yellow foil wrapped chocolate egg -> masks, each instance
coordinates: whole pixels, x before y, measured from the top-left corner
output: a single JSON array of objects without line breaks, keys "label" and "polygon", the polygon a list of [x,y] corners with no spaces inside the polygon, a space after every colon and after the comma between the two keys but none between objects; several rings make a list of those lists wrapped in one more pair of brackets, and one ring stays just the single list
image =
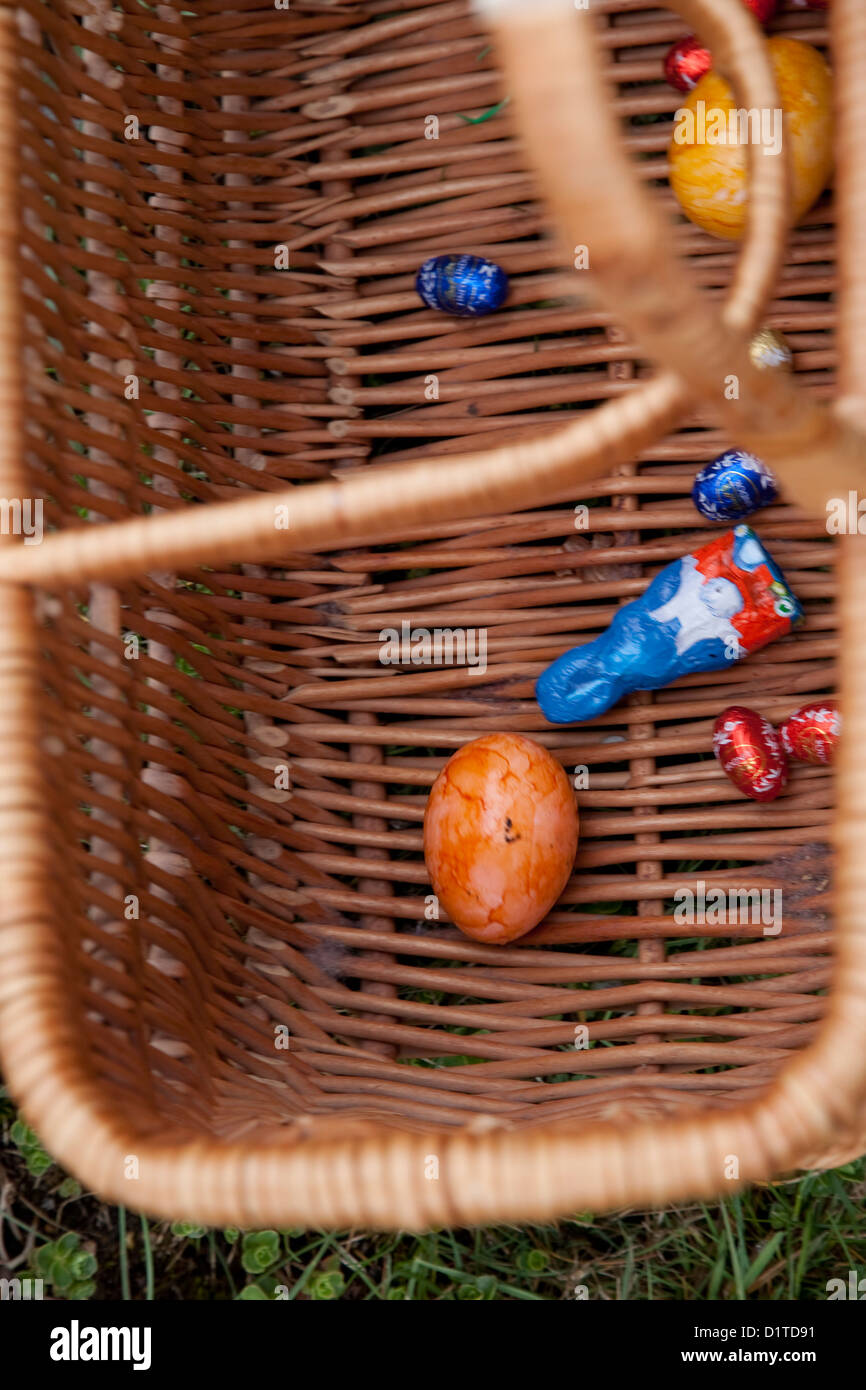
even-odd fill
[{"label": "yellow foil wrapped chocolate egg", "polygon": [[789,158],[792,183],[791,223],[798,221],[819,197],[832,175],[832,78],[826,59],[811,44],[776,36],[767,42],[784,115],[771,111],[746,112],[738,107],[729,83],[713,70],[703,76],[677,113],[669,153],[670,185],[687,218],[708,232],[724,239],[739,240],[744,232],[748,200],[747,144],[758,141],[758,158]]}]

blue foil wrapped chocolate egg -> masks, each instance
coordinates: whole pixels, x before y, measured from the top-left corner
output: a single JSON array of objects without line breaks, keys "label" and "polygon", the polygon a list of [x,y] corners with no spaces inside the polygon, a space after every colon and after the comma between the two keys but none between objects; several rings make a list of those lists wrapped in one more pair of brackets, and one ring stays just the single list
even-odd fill
[{"label": "blue foil wrapped chocolate egg", "polygon": [[697,510],[707,519],[713,521],[739,520],[774,501],[779,493],[775,475],[760,459],[743,450],[731,450],[721,455],[697,474],[692,491],[692,499]]},{"label": "blue foil wrapped chocolate egg", "polygon": [[423,263],[416,277],[416,290],[423,301],[428,307],[463,317],[483,316],[499,308],[507,296],[509,285],[508,277],[501,267],[486,258],[467,254],[434,256]]}]

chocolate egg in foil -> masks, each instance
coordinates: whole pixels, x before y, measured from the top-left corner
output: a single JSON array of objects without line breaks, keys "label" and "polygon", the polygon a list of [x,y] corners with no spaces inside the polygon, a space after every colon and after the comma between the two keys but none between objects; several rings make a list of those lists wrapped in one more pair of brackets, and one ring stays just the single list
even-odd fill
[{"label": "chocolate egg in foil", "polygon": [[668,52],[664,61],[664,71],[666,79],[673,88],[681,92],[692,91],[699,81],[712,66],[711,54],[695,35],[689,35],[675,43]]},{"label": "chocolate egg in foil", "polygon": [[713,750],[727,776],[742,793],[756,801],[767,802],[774,800],[786,786],[788,778],[788,764],[779,734],[770,722],[757,712],[744,706],[730,706],[716,718],[713,730]]},{"label": "chocolate egg in foil", "polygon": [[766,23],[775,16],[778,5],[778,0],[745,0],[746,5],[752,12],[760,23]]},{"label": "chocolate egg in foil", "polygon": [[692,492],[693,504],[706,519],[713,521],[727,521],[741,519],[774,501],[779,493],[775,475],[760,459],[742,450],[729,450],[697,473]]},{"label": "chocolate egg in foil", "polygon": [[796,760],[818,766],[833,763],[841,729],[841,718],[836,699],[823,699],[810,702],[791,715],[780,725],[779,732],[783,748],[788,756]]},{"label": "chocolate egg in foil", "polygon": [[749,345],[749,355],[753,365],[762,370],[793,370],[794,357],[792,349],[782,334],[766,326],[755,334]]},{"label": "chocolate egg in foil", "polygon": [[416,290],[426,306],[460,317],[476,317],[488,314],[499,308],[507,296],[509,285],[508,277],[501,267],[486,258],[467,254],[455,255],[435,256],[424,262],[416,275]]}]

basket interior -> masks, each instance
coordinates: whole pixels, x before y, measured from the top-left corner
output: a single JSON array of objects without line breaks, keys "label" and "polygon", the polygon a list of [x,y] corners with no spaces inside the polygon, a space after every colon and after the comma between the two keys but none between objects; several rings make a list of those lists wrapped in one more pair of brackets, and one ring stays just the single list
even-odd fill
[{"label": "basket interior", "polygon": [[[408,1128],[537,1124],[735,1104],[762,1091],[786,1056],[812,1038],[829,974],[829,772],[797,766],[785,795],[763,807],[741,798],[710,755],[710,724],[724,704],[745,703],[776,719],[834,684],[833,543],[784,502],[758,515],[755,525],[808,610],[803,628],[741,665],[630,699],[588,726],[548,727],[533,701],[533,679],[561,650],[598,633],[662,566],[708,537],[689,499],[695,468],[734,443],[695,416],[635,463],[554,504],[468,523],[432,524],[367,547],[315,556],[287,551],[284,563],[151,576],[137,584],[40,595],[45,685],[43,752],[56,832],[57,949],[65,954],[81,1050],[118,1114],[161,1137],[342,1135],[380,1125]],[[524,163],[487,35],[463,2],[274,3],[106,4],[29,0],[21,8],[21,129],[28,390],[28,466],[49,526],[66,528],[322,479],[391,464],[535,435],[629,389],[649,372],[625,334],[589,301],[578,273],[560,265]],[[426,795],[446,756],[488,730],[522,731],[549,747],[578,781],[582,840],[571,884],[542,927],[510,949],[482,947],[433,917],[420,837]],[[664,165],[677,96],[660,77],[663,53],[685,26],[668,12],[628,1],[595,5],[627,140],[643,175],[673,208]],[[833,388],[833,215],[827,196],[790,236],[786,267],[767,321],[790,337],[803,384],[827,396]],[[421,260],[452,249],[491,256],[513,277],[506,309],[466,323],[422,308],[412,286]],[[783,891],[783,928],[675,921],[675,893],[699,887]],[[474,664],[382,664],[385,632],[464,630]],[[676,241],[709,295],[724,295],[737,253],[680,220]],[[824,15],[782,12],[772,29],[825,44]]]}]

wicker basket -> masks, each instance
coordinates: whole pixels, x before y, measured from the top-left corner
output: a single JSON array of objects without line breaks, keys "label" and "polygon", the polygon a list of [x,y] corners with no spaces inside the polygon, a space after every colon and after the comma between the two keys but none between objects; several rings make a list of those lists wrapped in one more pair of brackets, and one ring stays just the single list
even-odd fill
[{"label": "wicker basket", "polygon": [[[866,69],[866,6],[834,0],[839,166],[835,215],[826,197],[787,238],[781,162],[754,160],[748,235],[740,252],[674,220],[664,161],[676,96],[659,78],[665,47],[698,28],[747,106],[776,104],[766,49],[740,0],[679,0],[677,16],[634,0],[535,0],[470,7],[462,0],[220,0],[143,7],[138,0],[29,0],[0,10],[0,378],[2,498],[44,499],[44,543],[3,536],[0,644],[0,1054],[10,1088],[55,1157],[102,1196],[167,1217],[243,1225],[408,1226],[528,1218],[712,1193],[860,1151],[866,1142],[866,783],[850,751],[866,739],[864,542],[828,538],[823,507],[864,479],[866,164],[856,100]],[[599,630],[664,565],[707,535],[687,496],[696,466],[735,441],[769,459],[787,490],[757,524],[809,610],[803,629],[740,666],[630,699],[590,725],[549,727],[532,699],[534,677],[562,649]],[[430,918],[420,830],[426,794],[445,757],[466,740],[496,728],[527,732],[588,778],[576,872],[555,912],[525,941],[493,950]],[[742,800],[707,755],[711,722],[723,703],[752,703],[777,719],[839,678],[845,727],[831,855],[831,777],[805,767],[770,807]],[[512,298],[499,314],[467,324],[419,307],[413,272],[429,253],[455,249],[491,255],[512,275]],[[784,888],[785,928],[676,926],[669,905],[677,887]],[[381,665],[380,632],[403,625],[485,628],[489,669]],[[751,369],[746,342],[762,320],[785,330],[796,351],[797,378]],[[773,30],[826,44],[826,15],[782,8]],[[595,300],[571,264],[574,244],[590,246]],[[744,389],[729,403],[717,385],[733,370]],[[591,504],[592,529],[575,530],[575,503]]]}]

